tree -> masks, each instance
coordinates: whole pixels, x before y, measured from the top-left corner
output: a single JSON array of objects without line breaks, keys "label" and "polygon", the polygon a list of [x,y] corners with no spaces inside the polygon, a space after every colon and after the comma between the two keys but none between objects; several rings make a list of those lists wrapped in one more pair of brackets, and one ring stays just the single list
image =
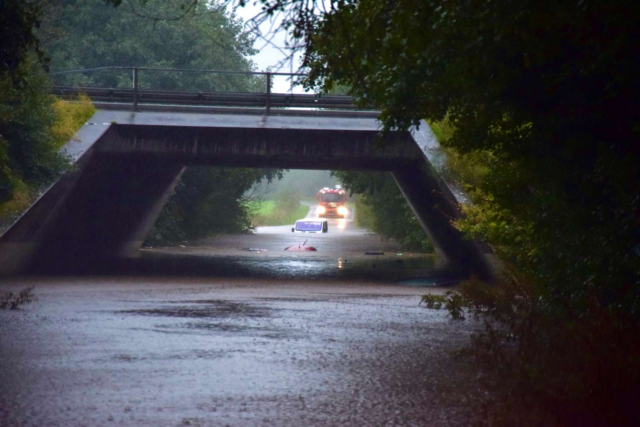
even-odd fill
[{"label": "tree", "polygon": [[[252,40],[241,31],[241,24],[226,13],[224,8],[204,0],[186,2],[182,0],[160,1],[126,1],[116,8],[106,5],[103,0],[82,0],[64,1],[48,0],[45,4],[46,14],[39,34],[43,39],[43,48],[51,58],[51,71],[116,66],[130,66],[210,70],[253,71],[253,63],[246,57],[256,53],[252,46]],[[168,90],[175,89],[213,91],[264,91],[263,79],[245,75],[217,75],[202,73],[177,73],[153,71],[141,71],[138,83],[143,87]],[[61,84],[112,87],[132,87],[132,71],[110,71],[56,76],[55,82]]]},{"label": "tree", "polygon": [[[304,84],[327,91],[337,84],[348,86],[358,103],[379,107],[385,131],[408,129],[422,120],[448,121],[454,133],[442,143],[461,156],[477,156],[486,172],[474,190],[478,206],[467,209],[468,218],[457,225],[469,234],[483,236],[510,262],[515,264],[533,290],[510,301],[515,307],[526,298],[536,310],[516,310],[519,321],[531,325],[531,335],[518,334],[519,379],[540,395],[563,400],[567,409],[579,406],[589,412],[608,404],[607,414],[615,413],[632,384],[639,379],[638,365],[625,357],[639,348],[628,338],[640,330],[640,152],[640,76],[639,7],[634,1],[579,0],[566,2],[476,1],[338,0],[326,2],[292,2],[264,0],[265,14],[283,14],[283,25],[298,41],[293,47],[304,51],[302,70],[311,73]],[[561,355],[569,364],[552,360],[550,354]],[[503,329],[512,333],[515,321]],[[487,310],[502,306],[494,301]],[[605,361],[606,348],[613,363]]]},{"label": "tree", "polygon": [[40,11],[37,3],[31,1],[17,0],[0,0],[0,75],[17,71],[19,67],[27,58],[31,51],[38,50],[38,40],[34,32],[39,23]]},{"label": "tree", "polygon": [[262,180],[269,181],[282,176],[280,172],[272,170],[234,168],[228,169],[223,168],[193,167],[188,170],[178,184],[176,190],[163,210],[147,241],[151,245],[172,243],[212,236],[222,232],[231,233],[245,232],[251,228],[250,211],[245,194],[252,185]]},{"label": "tree", "polygon": [[[43,6],[47,12],[40,31],[43,49],[51,58],[51,71],[112,66],[127,66],[238,71],[253,71],[254,64],[247,57],[254,53],[251,39],[241,31],[241,23],[228,15],[224,8],[206,0],[137,1],[111,2],[115,8],[101,0],[48,0]],[[240,232],[250,227],[249,214],[243,198],[245,191],[262,178],[273,179],[277,171],[235,169],[188,168],[167,205],[163,210],[149,240],[151,244],[167,243],[210,236],[220,232]],[[142,87],[167,90],[240,91],[264,91],[264,80],[250,75],[232,74],[222,75],[142,71],[139,82]],[[131,71],[107,71],[80,75],[63,75],[56,78],[56,83],[113,87],[131,87]]]}]

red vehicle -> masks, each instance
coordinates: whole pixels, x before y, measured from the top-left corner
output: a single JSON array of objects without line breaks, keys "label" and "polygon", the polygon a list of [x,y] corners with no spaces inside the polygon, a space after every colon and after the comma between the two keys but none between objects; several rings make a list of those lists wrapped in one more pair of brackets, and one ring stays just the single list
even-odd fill
[{"label": "red vehicle", "polygon": [[319,217],[334,217],[345,218],[349,210],[344,205],[347,199],[347,195],[340,185],[339,185],[334,188],[330,188],[326,187],[320,190],[317,194],[318,205],[316,212]]}]

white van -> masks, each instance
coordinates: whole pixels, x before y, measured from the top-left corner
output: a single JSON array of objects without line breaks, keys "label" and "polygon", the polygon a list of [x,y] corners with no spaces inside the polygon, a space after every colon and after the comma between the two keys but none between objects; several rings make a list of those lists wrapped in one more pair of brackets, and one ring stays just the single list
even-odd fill
[{"label": "white van", "polygon": [[297,220],[294,227],[290,230],[293,232],[308,233],[328,233],[328,223],[327,219],[317,218],[312,219],[305,219]]}]

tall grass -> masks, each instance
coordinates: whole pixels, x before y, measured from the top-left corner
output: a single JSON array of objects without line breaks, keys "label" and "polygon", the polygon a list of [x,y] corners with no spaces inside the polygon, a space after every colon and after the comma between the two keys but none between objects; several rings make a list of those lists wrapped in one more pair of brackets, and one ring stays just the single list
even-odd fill
[{"label": "tall grass", "polygon": [[86,122],[96,111],[88,96],[81,94],[76,100],[68,101],[58,99],[52,106],[56,116],[56,121],[50,131],[56,148],[61,148]]},{"label": "tall grass", "polygon": [[300,195],[294,191],[281,191],[276,194],[273,200],[253,202],[253,211],[252,224],[255,226],[274,226],[294,224],[296,220],[304,218],[308,212],[309,208],[308,206],[300,204]]}]

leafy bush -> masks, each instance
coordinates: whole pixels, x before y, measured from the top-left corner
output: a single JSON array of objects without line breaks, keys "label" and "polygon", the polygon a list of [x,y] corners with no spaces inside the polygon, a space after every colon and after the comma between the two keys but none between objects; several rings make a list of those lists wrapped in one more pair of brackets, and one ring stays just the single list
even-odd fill
[{"label": "leafy bush", "polygon": [[68,167],[68,162],[58,151],[95,111],[90,101],[86,96],[82,96],[75,102],[62,101],[48,94],[49,81],[46,74],[37,60],[36,55],[31,55],[17,70],[21,77],[17,80],[9,74],[0,79],[0,231],[9,226],[24,210],[28,208],[43,188],[47,186]]},{"label": "leafy bush", "polygon": [[[629,227],[630,236],[619,236],[622,230],[592,220],[589,232],[581,224],[592,212],[582,212],[588,207],[583,204],[572,205],[560,200],[564,195],[547,192],[533,186],[529,173],[522,171],[516,162],[505,162],[492,152],[475,150],[464,154],[448,147],[448,161],[445,172],[462,183],[476,204],[463,207],[466,216],[454,225],[469,236],[487,240],[508,266],[492,287],[472,278],[444,296],[425,296],[423,302],[428,308],[449,310],[453,318],[460,318],[460,309],[484,321],[484,331],[475,337],[469,351],[493,376],[496,398],[488,412],[489,424],[512,425],[631,425],[639,413],[630,397],[638,393],[640,381],[640,361],[635,357],[640,351],[640,325],[634,308],[639,296],[629,272],[638,271],[637,262],[625,255],[633,233]],[[447,146],[451,125],[445,121],[444,126],[433,126],[442,143]],[[530,198],[518,206],[503,202],[505,198],[519,197],[516,189],[521,189]],[[535,206],[546,199],[547,206],[535,215]],[[556,212],[553,219],[546,218],[550,211]]]},{"label": "leafy bush", "polygon": [[548,304],[540,295],[540,290],[533,279],[510,266],[493,287],[472,278],[445,295],[425,295],[422,301],[428,309],[447,309],[454,319],[463,319],[461,309],[484,321],[484,331],[475,336],[466,354],[476,358],[485,369],[493,373],[496,397],[488,411],[492,424],[509,425],[537,425],[542,422],[549,425],[632,425],[640,414],[634,398],[640,390],[640,343],[637,339],[640,329],[632,316],[605,306],[594,296],[590,301],[587,314],[556,310],[550,314]]},{"label": "leafy bush", "polygon": [[67,101],[58,99],[53,104],[56,120],[51,129],[54,145],[58,148],[62,147],[86,122],[96,111],[90,99],[86,95],[80,94],[77,100]]},{"label": "leafy bush", "polygon": [[268,208],[253,212],[252,219],[252,223],[256,226],[273,226],[294,224],[296,220],[304,218],[308,212],[309,208],[308,206],[300,204],[300,200],[301,196],[295,188],[286,188],[286,187],[276,193],[273,201],[259,202],[258,206]]},{"label": "leafy bush", "polygon": [[68,162],[58,151],[95,111],[88,98],[80,97],[77,102],[61,101],[48,94],[49,80],[35,54],[27,56],[26,61],[20,64],[14,74],[6,74],[0,77],[0,231],[9,226],[24,210],[28,208],[43,188],[47,186],[67,168]]},{"label": "leafy bush", "polygon": [[265,178],[269,180],[279,175],[279,171],[254,169],[199,167],[189,167],[184,173],[173,194],[163,209],[146,242],[149,245],[171,244],[181,241],[212,237],[219,233],[234,233],[245,232],[252,228],[250,207],[245,196],[246,191],[255,183]]},{"label": "leafy bush", "polygon": [[55,97],[48,94],[49,81],[35,54],[30,56],[21,64],[16,72],[21,78],[8,74],[0,75],[0,172],[2,176],[0,187],[0,202],[5,202],[11,199],[16,188],[20,186],[21,181],[32,187],[45,185],[61,173],[67,165],[66,161],[58,152],[50,131],[56,122],[56,115],[52,106],[56,101]]},{"label": "leafy bush", "polygon": [[0,309],[6,309],[15,310],[20,306],[24,304],[29,304],[33,302],[37,301],[37,297],[33,293],[34,287],[28,287],[20,291],[17,295],[12,292],[7,292],[3,295],[0,295]]}]

